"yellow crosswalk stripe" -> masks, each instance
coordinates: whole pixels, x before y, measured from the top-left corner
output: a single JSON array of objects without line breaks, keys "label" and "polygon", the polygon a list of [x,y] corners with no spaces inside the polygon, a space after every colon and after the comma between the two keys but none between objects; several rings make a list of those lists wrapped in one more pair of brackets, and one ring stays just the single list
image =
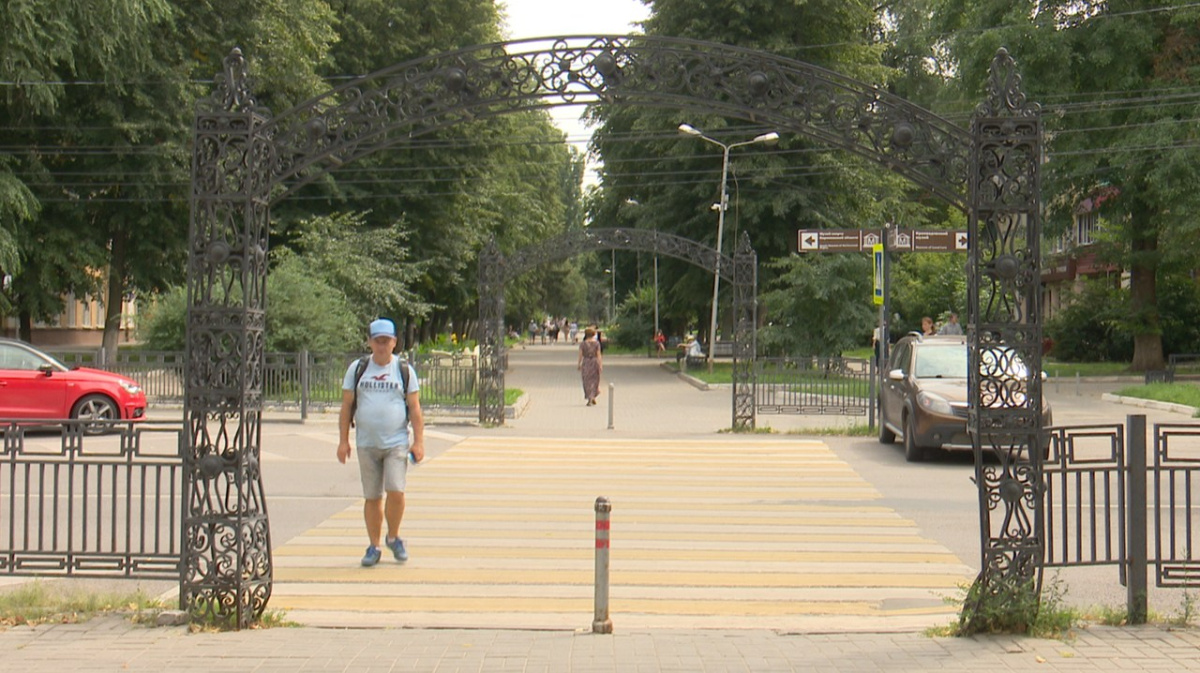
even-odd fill
[{"label": "yellow crosswalk stripe", "polygon": [[773,628],[851,620],[858,625],[931,625],[949,622],[955,611],[945,600],[970,580],[970,569],[942,545],[921,536],[915,524],[878,503],[881,495],[820,441],[746,437],[683,441],[598,439],[562,441],[544,438],[468,438],[410,473],[403,531],[412,559],[398,565],[386,550],[378,567],[358,566],[366,542],[360,505],[352,506],[275,549],[275,582],[271,605],[303,623],[456,626],[499,624],[537,628],[585,628],[592,618],[594,582],[594,499],[601,494],[612,500],[611,609],[614,624],[697,625]]}]

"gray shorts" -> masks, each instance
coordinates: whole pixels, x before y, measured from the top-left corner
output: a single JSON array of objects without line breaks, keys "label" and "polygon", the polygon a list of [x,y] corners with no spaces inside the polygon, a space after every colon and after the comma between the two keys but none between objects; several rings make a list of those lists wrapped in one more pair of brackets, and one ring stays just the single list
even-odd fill
[{"label": "gray shorts", "polygon": [[358,448],[357,453],[364,498],[368,500],[382,499],[385,492],[404,492],[406,485],[406,478],[408,462],[408,448],[407,444],[389,449]]}]

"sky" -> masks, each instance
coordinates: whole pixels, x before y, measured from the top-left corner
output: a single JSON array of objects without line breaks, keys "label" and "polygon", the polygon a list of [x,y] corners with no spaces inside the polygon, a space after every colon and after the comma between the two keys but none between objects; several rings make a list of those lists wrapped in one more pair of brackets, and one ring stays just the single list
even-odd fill
[{"label": "sky", "polygon": [[[512,40],[537,37],[572,35],[626,34],[640,31],[633,24],[648,17],[651,9],[637,0],[502,0],[507,6],[507,37]],[[548,109],[553,122],[567,134],[568,140],[584,152],[591,132],[578,118],[584,109],[580,106],[563,106]]]}]

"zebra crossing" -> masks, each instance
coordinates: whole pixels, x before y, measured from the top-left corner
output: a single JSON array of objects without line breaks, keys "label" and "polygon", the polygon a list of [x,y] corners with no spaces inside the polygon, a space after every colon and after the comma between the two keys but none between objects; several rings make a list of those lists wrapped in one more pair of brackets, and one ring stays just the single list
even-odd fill
[{"label": "zebra crossing", "polygon": [[957,596],[974,573],[946,548],[922,536],[914,524],[877,502],[881,495],[820,441],[747,436],[697,440],[563,439],[488,436],[467,438],[440,456],[410,470],[403,532],[411,556],[406,564],[395,563],[386,552],[380,565],[364,569],[357,564],[366,545],[360,505],[355,505],[274,550],[275,580],[270,608],[287,610],[290,619],[309,625],[354,626],[590,629],[594,608],[595,499],[602,495],[611,501],[610,614],[614,627],[745,628],[857,630],[918,628],[949,623],[957,609],[945,599]]}]

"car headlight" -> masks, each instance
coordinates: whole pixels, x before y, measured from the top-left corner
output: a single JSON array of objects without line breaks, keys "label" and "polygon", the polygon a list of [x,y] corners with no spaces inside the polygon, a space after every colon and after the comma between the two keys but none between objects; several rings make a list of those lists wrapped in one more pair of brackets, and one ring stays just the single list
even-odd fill
[{"label": "car headlight", "polygon": [[927,392],[921,392],[917,397],[918,404],[932,413],[949,416],[954,414],[949,402],[945,399],[937,395]]},{"label": "car headlight", "polygon": [[123,380],[118,383],[128,394],[135,395],[141,392],[141,389],[139,385],[131,381],[125,381]]}]

